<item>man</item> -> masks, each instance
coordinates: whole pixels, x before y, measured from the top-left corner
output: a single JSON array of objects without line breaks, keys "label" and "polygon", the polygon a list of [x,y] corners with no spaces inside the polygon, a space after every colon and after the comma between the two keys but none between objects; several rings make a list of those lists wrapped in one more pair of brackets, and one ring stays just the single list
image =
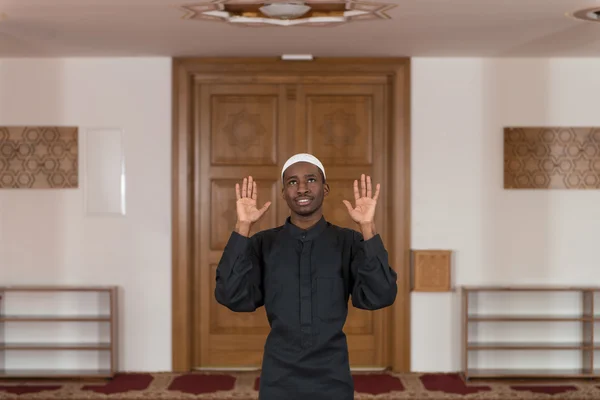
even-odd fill
[{"label": "man", "polygon": [[358,225],[361,232],[339,227],[327,222],[323,216],[322,205],[330,190],[323,165],[317,158],[308,154],[297,154],[287,161],[282,170],[283,189],[282,196],[291,211],[283,226],[266,230],[249,237],[251,226],[263,216],[270,206],[268,201],[262,208],[257,208],[257,185],[251,176],[243,179],[242,187],[236,183],[237,209],[237,222],[227,244],[217,269],[215,296],[219,303],[236,312],[251,312],[264,305],[271,330],[265,345],[259,392],[260,400],[298,399],[305,400],[349,400],[354,398],[354,387],[349,365],[347,342],[343,329],[347,316],[347,305],[350,294],[354,307],[374,311],[392,305],[397,294],[396,273],[388,264],[388,254],[375,228],[374,215],[380,188],[378,183],[373,195],[370,176],[361,175],[361,187],[354,181],[355,207],[348,200],[343,201],[351,217]]}]

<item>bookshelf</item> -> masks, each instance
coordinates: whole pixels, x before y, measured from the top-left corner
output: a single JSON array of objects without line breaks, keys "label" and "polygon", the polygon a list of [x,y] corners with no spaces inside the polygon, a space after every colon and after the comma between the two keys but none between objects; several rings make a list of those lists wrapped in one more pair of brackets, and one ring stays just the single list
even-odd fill
[{"label": "bookshelf", "polygon": [[461,288],[462,304],[462,343],[463,351],[462,369],[465,380],[477,378],[513,378],[517,379],[536,378],[554,379],[563,378],[600,378],[600,340],[596,339],[600,321],[600,287],[522,286],[466,286]]},{"label": "bookshelf", "polygon": [[118,349],[117,286],[0,286],[0,378],[112,378],[117,371]]}]

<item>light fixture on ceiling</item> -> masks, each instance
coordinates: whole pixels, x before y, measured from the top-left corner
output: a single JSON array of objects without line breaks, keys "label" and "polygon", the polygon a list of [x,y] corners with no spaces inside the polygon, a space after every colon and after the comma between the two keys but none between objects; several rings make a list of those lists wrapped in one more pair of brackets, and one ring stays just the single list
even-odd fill
[{"label": "light fixture on ceiling", "polygon": [[392,18],[386,12],[397,6],[394,2],[388,3],[363,0],[226,0],[203,0],[199,2],[180,6],[184,13],[183,19],[190,20],[209,20],[226,22],[233,25],[260,27],[272,26],[289,27],[295,26],[326,27],[337,26],[357,21],[388,20]]},{"label": "light fixture on ceiling", "polygon": [[566,15],[579,20],[594,22],[600,22],[600,8],[596,7],[597,8],[589,8],[576,11],[572,13],[569,13]]},{"label": "light fixture on ceiling", "polygon": [[300,18],[311,10],[311,7],[307,5],[302,1],[290,1],[288,2],[281,2],[265,3],[265,5],[259,8],[260,12],[267,16],[271,18],[285,19],[289,19]]},{"label": "light fixture on ceiling", "polygon": [[283,54],[280,58],[284,61],[311,61],[315,58],[310,54]]}]

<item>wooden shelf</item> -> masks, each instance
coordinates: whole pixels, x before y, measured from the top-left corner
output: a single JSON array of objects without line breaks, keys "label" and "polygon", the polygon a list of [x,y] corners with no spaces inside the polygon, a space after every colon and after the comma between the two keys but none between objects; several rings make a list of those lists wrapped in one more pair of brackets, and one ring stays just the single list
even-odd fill
[{"label": "wooden shelf", "polygon": [[[482,378],[546,378],[550,379],[565,378],[600,378],[600,364],[594,357],[594,351],[600,350],[600,338],[595,340],[594,324],[600,321],[595,311],[600,309],[594,303],[600,299],[600,287],[552,286],[465,286],[460,288],[462,293],[463,353],[463,374],[465,379]],[[562,355],[570,351],[579,356],[582,363],[571,368],[561,368],[560,364],[556,369],[548,368],[537,369],[523,368],[516,359],[511,358],[510,368],[479,368],[470,361],[470,356],[484,351],[497,354],[490,358],[492,364],[496,363],[498,353],[506,351],[517,352],[519,356],[532,355],[548,355],[556,352],[556,360],[563,360]],[[570,293],[574,295],[574,310],[569,311],[566,305],[552,315],[560,301],[545,303],[544,298],[556,291],[560,297]],[[574,328],[580,332],[579,337],[571,341],[552,341],[550,335],[563,327]],[[481,296],[493,296],[496,302],[491,313],[476,309],[475,302]],[[492,332],[495,340],[483,340],[473,337],[472,331],[482,326],[493,327]],[[523,341],[514,338],[523,326],[534,326],[537,336]],[[520,304],[517,296],[525,296],[539,308],[545,308],[542,313],[537,309],[530,313],[525,304]],[[504,305],[511,312],[502,311],[495,313]],[[554,329],[546,329],[552,325]]]},{"label": "wooden shelf", "polygon": [[111,370],[85,370],[47,369],[8,369],[10,370],[0,369],[0,378],[10,379],[19,378],[26,378],[30,379],[37,378],[80,378],[84,379],[89,378],[110,378],[114,376],[114,372]]},{"label": "wooden shelf", "polygon": [[84,351],[97,350],[111,350],[111,343],[0,343],[0,350],[28,350],[26,351],[35,350],[80,350]]},{"label": "wooden shelf", "polygon": [[581,369],[469,369],[466,374],[469,378],[483,378],[487,379],[494,378],[516,378],[520,379],[535,378],[563,378],[567,377],[572,378],[589,378],[597,376],[595,373]]},{"label": "wooden shelf", "polygon": [[[117,286],[31,286],[0,286],[0,378],[111,378],[117,373],[118,347]],[[15,359],[22,352],[38,352],[42,354],[69,351],[78,354],[85,352],[95,352],[108,355],[108,368],[95,366],[83,369],[50,369],[42,365],[33,365],[31,369],[10,368],[7,355],[8,350]],[[93,310],[79,314],[71,312],[60,313],[65,307],[52,306],[52,299],[66,295],[73,296],[77,292],[84,293],[98,303],[105,301],[106,310]],[[83,331],[78,324],[94,323],[106,328],[105,336],[109,339],[85,338],[71,342],[52,341],[56,339],[60,340]],[[74,327],[72,333],[63,328],[58,338],[35,340],[24,337],[32,335],[36,337],[42,336],[51,324],[68,323],[68,327]],[[78,310],[84,308],[77,300],[68,300],[66,308]],[[19,334],[11,340],[6,334],[12,329],[17,329]],[[19,302],[19,297],[26,300],[26,306],[16,307],[13,305]],[[38,311],[51,309],[48,314]],[[80,367],[81,361],[75,366]]]},{"label": "wooden shelf", "polygon": [[555,286],[551,285],[539,286],[516,285],[512,286],[461,286],[462,291],[479,292],[483,291],[488,292],[581,292],[585,291],[598,292],[600,291],[600,287],[592,286]]},{"label": "wooden shelf", "polygon": [[467,345],[467,349],[472,350],[532,350],[571,350],[590,349],[592,346],[581,343],[549,343],[521,342],[523,343],[515,342],[469,342]]},{"label": "wooden shelf", "polygon": [[564,322],[588,321],[592,319],[591,317],[586,317],[579,315],[565,316],[537,315],[479,315],[476,314],[472,315],[468,315],[467,318],[470,321],[480,321],[503,322],[516,322],[520,321],[525,322],[539,322],[566,321]]},{"label": "wooden shelf", "polygon": [[69,322],[108,322],[112,321],[110,316],[67,316],[69,315],[61,316],[54,316],[32,315],[0,315],[0,322]]},{"label": "wooden shelf", "polygon": [[103,292],[112,293],[116,288],[113,286],[90,286],[68,285],[6,285],[0,286],[0,290],[3,292],[76,292]]}]

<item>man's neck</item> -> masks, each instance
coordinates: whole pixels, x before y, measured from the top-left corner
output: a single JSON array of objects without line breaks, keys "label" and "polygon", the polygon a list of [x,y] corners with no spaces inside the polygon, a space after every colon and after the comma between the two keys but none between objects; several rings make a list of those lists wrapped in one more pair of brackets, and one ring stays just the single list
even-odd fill
[{"label": "man's neck", "polygon": [[301,229],[308,229],[317,224],[322,217],[322,212],[316,212],[312,214],[307,216],[296,215],[292,213],[290,216],[291,223]]}]

